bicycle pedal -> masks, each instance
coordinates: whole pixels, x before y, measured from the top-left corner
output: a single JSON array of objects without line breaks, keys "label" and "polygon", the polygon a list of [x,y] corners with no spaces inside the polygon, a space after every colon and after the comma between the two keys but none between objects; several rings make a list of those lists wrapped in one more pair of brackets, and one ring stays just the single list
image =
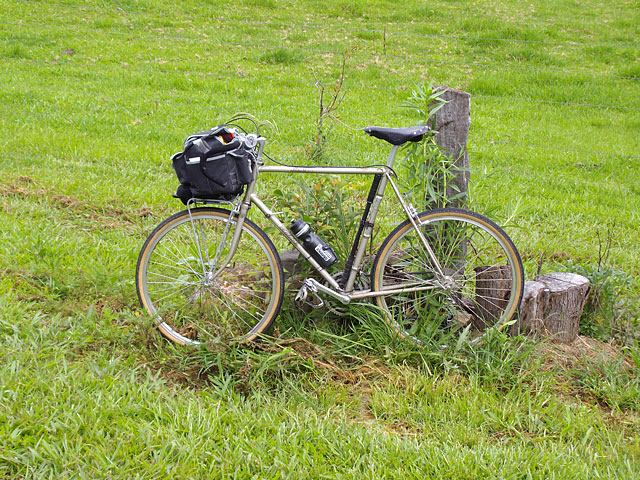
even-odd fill
[{"label": "bicycle pedal", "polygon": [[[307,282],[305,282],[300,289],[296,295],[295,300],[296,304],[300,307],[307,305],[313,308],[320,308],[325,305],[324,301],[316,294],[317,290],[311,285]],[[311,293],[311,296],[308,294]]]},{"label": "bicycle pedal", "polygon": [[305,301],[306,304],[315,309],[320,308],[322,308],[325,304],[325,303],[317,294],[313,294],[312,297],[313,298],[317,300],[317,303],[314,303],[310,300]]}]

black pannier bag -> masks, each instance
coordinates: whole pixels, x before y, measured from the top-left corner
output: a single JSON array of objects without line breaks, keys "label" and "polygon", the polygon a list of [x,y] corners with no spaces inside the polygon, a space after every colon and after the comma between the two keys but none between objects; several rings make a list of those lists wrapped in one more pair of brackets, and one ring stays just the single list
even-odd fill
[{"label": "black pannier bag", "polygon": [[253,180],[253,170],[255,166],[255,159],[253,150],[248,150],[242,140],[236,135],[234,130],[224,126],[220,126],[189,136],[184,143],[184,150],[171,156],[173,167],[181,184],[174,196],[178,198],[186,205],[190,198],[211,199],[222,199],[229,200],[242,193],[244,186]]}]

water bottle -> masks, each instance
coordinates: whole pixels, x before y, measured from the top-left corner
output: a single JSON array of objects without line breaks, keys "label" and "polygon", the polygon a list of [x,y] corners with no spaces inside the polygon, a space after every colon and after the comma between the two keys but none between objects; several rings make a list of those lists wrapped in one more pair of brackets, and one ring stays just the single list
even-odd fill
[{"label": "water bottle", "polygon": [[302,243],[305,249],[311,256],[315,260],[324,268],[326,268],[332,265],[337,261],[337,257],[329,245],[325,242],[317,235],[311,231],[310,227],[303,220],[299,219],[297,220],[292,220],[290,226],[292,232]]}]

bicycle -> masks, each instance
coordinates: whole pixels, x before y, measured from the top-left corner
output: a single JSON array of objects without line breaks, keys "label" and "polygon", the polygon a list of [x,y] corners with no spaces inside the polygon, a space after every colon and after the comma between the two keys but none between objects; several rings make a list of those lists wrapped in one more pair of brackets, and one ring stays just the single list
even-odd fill
[{"label": "bicycle", "polygon": [[[365,132],[392,145],[386,165],[362,167],[329,167],[265,165],[263,153],[266,141],[265,137],[236,130],[236,134],[253,153],[256,161],[252,179],[243,193],[232,199],[189,199],[186,209],[168,218],[154,229],[142,247],[136,267],[136,286],[141,305],[154,320],[161,333],[171,341],[186,345],[198,345],[214,338],[249,342],[266,333],[281,309],[285,288],[282,261],[273,243],[263,230],[247,218],[250,208],[255,205],[323,279],[305,278],[296,296],[296,302],[321,306],[327,296],[344,304],[372,299],[382,313],[382,317],[403,337],[421,342],[439,328],[458,335],[466,334],[474,344],[489,330],[502,329],[517,311],[523,294],[524,274],[518,251],[506,233],[492,221],[476,213],[456,208],[435,209],[419,212],[404,199],[394,180],[393,164],[399,147],[410,141],[419,141],[428,131],[428,127],[391,128],[367,127]],[[373,178],[358,230],[341,276],[334,277],[285,225],[254,191],[259,177],[266,173],[368,175]],[[378,250],[369,273],[362,271],[366,247],[371,238],[379,208],[387,186],[391,187],[406,217],[384,240]],[[359,280],[369,277],[369,285]]]}]

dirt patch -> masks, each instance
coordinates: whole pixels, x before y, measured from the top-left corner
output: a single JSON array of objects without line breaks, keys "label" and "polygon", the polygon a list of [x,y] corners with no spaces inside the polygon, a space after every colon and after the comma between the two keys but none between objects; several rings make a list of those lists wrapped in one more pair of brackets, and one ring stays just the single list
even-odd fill
[{"label": "dirt patch", "polygon": [[369,391],[369,382],[384,378],[391,377],[391,370],[378,359],[374,359],[353,365],[345,365],[327,354],[318,346],[301,337],[285,339],[278,339],[270,343],[261,343],[257,342],[252,344],[253,349],[269,353],[279,353],[285,351],[284,362],[288,359],[296,359],[311,362],[317,371],[324,371],[334,383],[338,383]]},{"label": "dirt patch", "polygon": [[151,209],[148,207],[142,207],[131,212],[127,212],[119,208],[108,205],[101,206],[93,205],[68,195],[53,195],[51,198],[51,203],[58,208],[71,210],[75,212],[82,213],[92,220],[103,223],[105,227],[116,228],[136,224],[138,219],[151,215]]},{"label": "dirt patch", "polygon": [[37,185],[34,179],[27,176],[16,176],[10,184],[0,184],[0,195],[8,197],[13,196],[21,197],[34,196],[45,196],[49,194],[51,190]]},{"label": "dirt patch", "polygon": [[129,307],[121,299],[113,298],[101,298],[94,302],[93,306],[96,312],[100,314],[107,308],[114,312],[119,312]]},{"label": "dirt patch", "polygon": [[255,342],[250,345],[254,350],[272,354],[285,353],[281,360],[285,364],[291,364],[305,362],[313,364],[314,368],[318,370],[327,372],[332,380],[338,382],[345,384],[351,384],[355,383],[355,377],[351,372],[340,367],[320,349],[320,347],[301,337],[294,338],[278,339],[269,343]]},{"label": "dirt patch", "polygon": [[[138,220],[152,215],[152,209],[147,206],[141,207],[128,212],[121,208],[115,207],[110,204],[102,205],[91,204],[69,195],[55,194],[51,187],[41,187],[33,178],[26,176],[19,176],[12,179],[10,183],[0,184],[0,196],[9,197],[32,198],[46,198],[54,208],[70,211],[77,213],[97,224],[97,228],[122,228],[137,224]],[[9,205],[3,201],[3,207],[6,212],[10,211]]]},{"label": "dirt patch", "polygon": [[146,365],[149,369],[155,372],[159,372],[168,384],[192,391],[197,391],[212,387],[207,374],[202,372],[200,367],[193,365],[186,366],[182,364],[167,364],[156,361]]},{"label": "dirt patch", "polygon": [[396,435],[415,438],[424,436],[424,429],[409,422],[397,419],[389,423],[384,423],[383,426],[387,432]]},{"label": "dirt patch", "polygon": [[542,343],[531,353],[541,360],[541,367],[544,372],[565,372],[579,370],[583,367],[584,363],[588,361],[601,362],[599,361],[614,362],[619,362],[626,368],[633,368],[633,363],[621,353],[618,347],[610,343],[606,343],[589,337],[579,336],[571,344],[559,344],[547,342]]},{"label": "dirt patch", "polygon": [[[266,382],[276,386],[281,382],[276,378],[281,375],[294,376],[313,370],[316,374],[323,375],[332,385],[343,385],[347,387],[349,396],[359,401],[361,406],[357,421],[370,421],[375,420],[369,409],[371,385],[383,379],[395,377],[382,360],[375,358],[350,363],[339,357],[333,356],[323,351],[321,347],[301,337],[274,339],[268,342],[257,341],[239,346],[223,340],[207,345],[207,350],[214,355],[220,355],[222,368],[234,377],[234,389],[239,393],[245,394],[251,391],[252,382],[256,380],[256,375],[276,375]],[[217,376],[219,365],[207,370],[198,358],[199,354],[194,351],[185,355],[194,357],[182,363],[174,369],[163,369],[163,376],[168,382],[195,390],[210,387],[211,377]],[[255,352],[258,356],[246,355],[242,364],[237,363],[237,358],[233,353],[234,348],[240,348],[248,352]],[[277,365],[270,365],[265,369],[270,355],[277,356]],[[264,354],[267,362],[262,364],[260,356]]]},{"label": "dirt patch", "polygon": [[[539,371],[549,373],[554,383],[552,389],[556,395],[569,401],[577,400],[596,407],[611,422],[626,427],[630,425],[638,425],[638,414],[634,380],[637,374],[637,368],[632,359],[624,354],[623,350],[615,344],[603,342],[592,338],[580,336],[569,345],[547,343],[539,345],[532,354],[539,362],[537,367]],[[631,390],[627,392],[625,385],[628,385]]]}]

